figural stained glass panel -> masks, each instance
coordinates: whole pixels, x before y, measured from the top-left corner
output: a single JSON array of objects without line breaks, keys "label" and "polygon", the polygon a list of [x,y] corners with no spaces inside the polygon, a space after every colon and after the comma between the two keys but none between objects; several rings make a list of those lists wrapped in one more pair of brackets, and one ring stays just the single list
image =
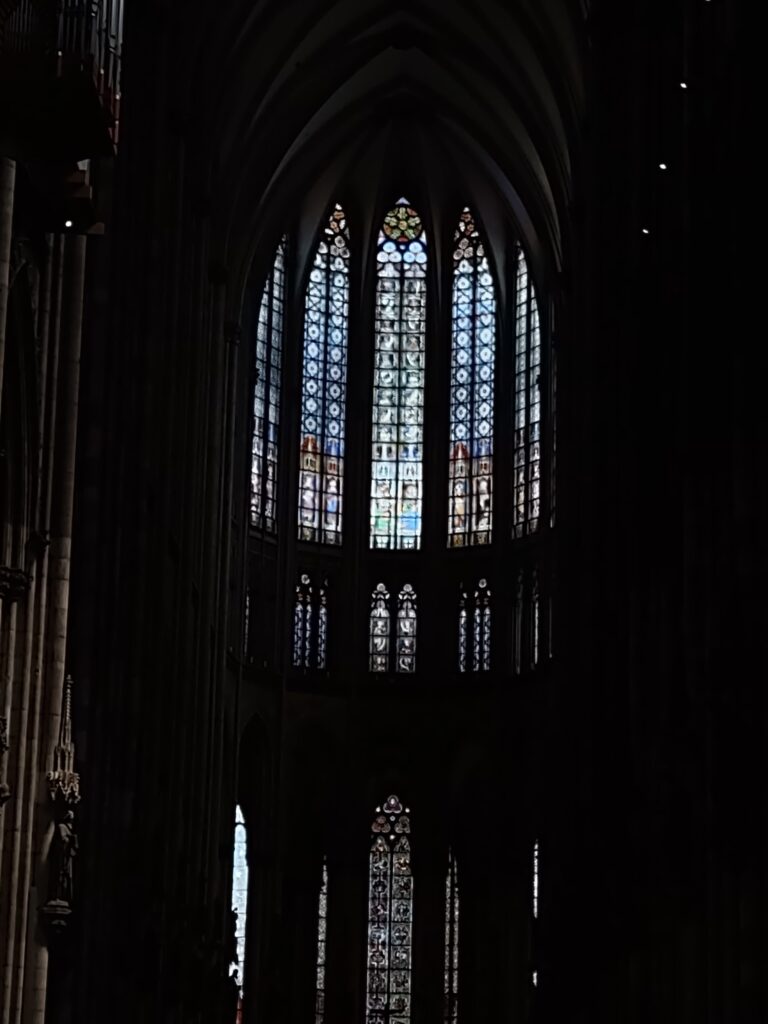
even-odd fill
[{"label": "figural stained glass panel", "polygon": [[280,410],[280,396],[285,303],[285,257],[286,239],[282,238],[262,294],[256,327],[254,392],[251,485],[251,524],[273,534],[276,529],[277,471],[278,463],[278,441]]},{"label": "figural stained glass panel", "polygon": [[369,859],[369,892],[366,1024],[411,1024],[411,966],[413,899],[413,882],[411,864],[409,808],[404,807],[397,796],[392,795],[377,809],[372,828],[372,842]]},{"label": "figural stained glass panel", "polygon": [[444,963],[444,1024],[455,1024],[458,1018],[458,981],[459,953],[459,891],[455,856],[449,850],[449,860],[446,878],[445,901],[445,940]]},{"label": "figural stained glass panel", "polygon": [[308,573],[301,573],[295,594],[293,623],[292,664],[294,668],[324,670],[327,666],[327,643],[328,635],[327,580],[321,577],[315,587]]},{"label": "figural stained glass panel", "polygon": [[491,592],[488,586],[487,580],[483,578],[478,583],[474,590],[469,592],[462,590],[459,605],[459,672],[491,671]]},{"label": "figural stained glass panel", "polygon": [[388,672],[390,659],[390,632],[391,626],[390,595],[384,583],[379,583],[373,591],[369,621],[369,671],[374,672]]},{"label": "figural stained glass panel", "polygon": [[513,480],[513,532],[516,537],[535,532],[538,527],[541,508],[541,335],[539,312],[534,287],[522,248],[518,245],[516,255],[515,368]]},{"label": "figural stained glass panel", "polygon": [[305,296],[298,509],[298,538],[302,540],[333,544],[341,544],[342,528],[349,300],[349,234],[343,209],[337,204],[331,214],[316,252]]},{"label": "figural stained glass panel", "polygon": [[496,336],[496,295],[488,259],[471,211],[465,207],[454,236],[450,410],[448,540],[450,546],[490,543],[492,532],[494,411]]},{"label": "figural stained glass panel", "polygon": [[372,440],[370,527],[370,547],[387,549],[419,549],[421,541],[423,489],[423,456],[427,242],[422,220],[406,199],[401,199],[386,216],[378,238]]},{"label": "figural stained glass panel", "polygon": [[396,650],[396,671],[402,673],[415,673],[416,665],[417,623],[416,594],[411,584],[406,583],[398,595]]}]

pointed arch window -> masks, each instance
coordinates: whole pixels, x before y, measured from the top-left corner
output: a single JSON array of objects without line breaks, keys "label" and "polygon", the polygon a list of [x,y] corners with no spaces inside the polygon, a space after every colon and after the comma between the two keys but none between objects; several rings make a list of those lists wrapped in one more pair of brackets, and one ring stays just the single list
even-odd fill
[{"label": "pointed arch window", "polygon": [[410,810],[393,794],[377,809],[372,828],[372,842],[369,859],[369,911],[367,971],[366,1024],[409,1024],[411,1017],[411,966],[413,899],[413,880],[411,868],[410,827]]},{"label": "pointed arch window", "polygon": [[444,1002],[444,1024],[454,1024],[458,1019],[458,992],[459,942],[459,892],[456,859],[452,851],[449,851],[448,866],[446,878],[445,905]]},{"label": "pointed arch window", "polygon": [[325,1014],[325,988],[327,913],[328,885],[328,876],[327,863],[324,858],[318,908],[318,919],[316,979],[315,1024],[324,1024]]},{"label": "pointed arch window", "polygon": [[237,981],[238,991],[237,1024],[241,1021],[244,977],[248,890],[247,840],[245,821],[241,808],[237,805],[235,819],[233,871],[232,896],[232,909],[236,916],[235,928],[236,954],[237,959],[230,969]]},{"label": "pointed arch window", "polygon": [[513,502],[513,534],[517,537],[532,533],[538,528],[541,509],[541,338],[539,311],[534,287],[522,248],[518,244],[516,252],[515,321],[515,362]]},{"label": "pointed arch window", "polygon": [[454,237],[452,311],[452,353],[451,358],[448,540],[450,546],[490,543],[492,534],[493,469],[496,332],[496,294],[488,259],[472,213],[468,207],[462,213]]},{"label": "pointed arch window", "polygon": [[323,670],[327,665],[327,643],[328,623],[327,594],[328,587],[326,579],[321,579],[317,586],[313,586],[311,576],[302,572],[297,585],[294,607],[292,661],[294,668]]},{"label": "pointed arch window", "polygon": [[390,595],[384,583],[379,583],[373,591],[369,621],[369,671],[374,672],[388,672],[390,660],[390,632],[391,628]]},{"label": "pointed arch window", "polygon": [[481,672],[490,671],[491,663],[491,592],[488,586],[487,579],[479,579],[474,591],[469,592],[462,590],[460,599],[459,620],[459,671],[464,672]]},{"label": "pointed arch window", "polygon": [[[535,931],[535,923],[538,919],[539,913],[539,842],[537,838],[534,843],[533,850],[532,877],[532,904],[531,908],[534,925],[534,947],[536,938]],[[535,948],[534,951],[534,966],[532,970],[532,983],[535,988],[538,983],[538,972],[535,966]]]},{"label": "pointed arch window", "polygon": [[265,283],[260,303],[256,327],[251,484],[251,524],[273,534],[276,530],[278,440],[280,420],[280,397],[285,305],[285,261],[286,239],[284,236],[277,248],[272,267]]},{"label": "pointed arch window", "polygon": [[427,239],[420,216],[403,197],[387,214],[378,237],[373,402],[370,525],[370,547],[389,549],[419,549],[421,541],[423,488],[423,434],[424,410]]},{"label": "pointed arch window", "polygon": [[416,663],[417,623],[416,594],[411,584],[406,583],[403,587],[398,596],[397,627],[397,656],[396,671],[403,673],[415,673]]},{"label": "pointed arch window", "polygon": [[298,539],[329,544],[341,544],[342,531],[349,302],[349,233],[343,209],[337,204],[332,211],[317,248],[305,296],[303,363],[299,465]]}]

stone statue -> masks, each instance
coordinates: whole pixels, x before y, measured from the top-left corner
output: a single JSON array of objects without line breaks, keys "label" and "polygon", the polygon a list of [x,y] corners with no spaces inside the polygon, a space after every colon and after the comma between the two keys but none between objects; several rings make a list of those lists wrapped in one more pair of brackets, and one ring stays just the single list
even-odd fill
[{"label": "stone statue", "polygon": [[50,853],[50,900],[65,903],[71,906],[73,894],[73,864],[78,848],[78,842],[74,824],[74,814],[72,810],[68,810],[56,825]]}]

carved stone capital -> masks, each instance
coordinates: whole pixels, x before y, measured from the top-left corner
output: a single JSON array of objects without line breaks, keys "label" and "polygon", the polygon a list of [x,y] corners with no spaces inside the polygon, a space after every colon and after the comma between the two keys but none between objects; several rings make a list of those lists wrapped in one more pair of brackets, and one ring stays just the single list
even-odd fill
[{"label": "carved stone capital", "polygon": [[23,569],[6,566],[0,566],[0,599],[10,604],[23,598],[28,589],[31,578]]},{"label": "carved stone capital", "polygon": [[77,804],[81,800],[79,787],[80,781],[78,772],[57,769],[47,773],[47,781],[50,795],[55,804],[70,806]]}]

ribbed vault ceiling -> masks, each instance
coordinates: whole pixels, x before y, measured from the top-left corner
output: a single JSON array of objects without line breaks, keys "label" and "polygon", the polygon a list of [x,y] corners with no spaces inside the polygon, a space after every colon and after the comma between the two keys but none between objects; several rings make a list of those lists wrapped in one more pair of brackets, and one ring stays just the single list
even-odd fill
[{"label": "ribbed vault ceiling", "polygon": [[395,193],[408,191],[413,202],[430,203],[435,190],[473,202],[489,225],[501,214],[517,223],[541,272],[551,271],[562,261],[564,216],[574,189],[575,144],[583,105],[582,28],[570,0],[509,0],[505,3],[434,0],[383,3],[378,0],[295,0],[221,4],[208,23],[199,20],[189,31],[197,33],[186,82],[180,82],[189,103],[188,82],[195,83],[190,107],[203,122],[197,135],[211,156],[211,181],[217,205],[215,222],[227,263],[239,274],[261,242],[272,244],[286,225],[287,210],[308,212],[317,222],[341,187],[359,203],[359,221],[370,234],[373,220]]}]

